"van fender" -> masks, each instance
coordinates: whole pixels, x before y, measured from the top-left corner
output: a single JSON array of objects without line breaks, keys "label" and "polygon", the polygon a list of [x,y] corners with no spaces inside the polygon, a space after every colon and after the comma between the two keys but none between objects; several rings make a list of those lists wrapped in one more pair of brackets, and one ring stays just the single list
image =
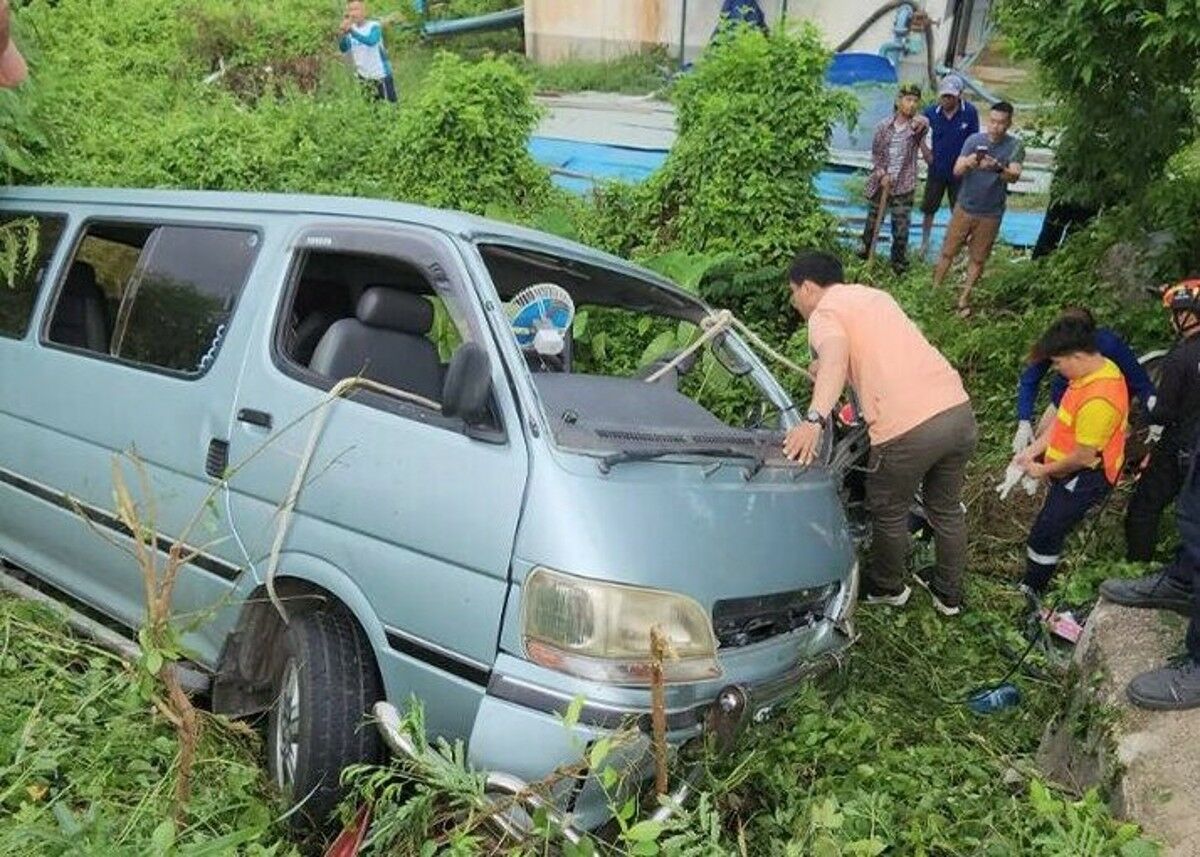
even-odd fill
[{"label": "van fender", "polygon": [[[280,666],[273,655],[280,650],[279,639],[286,627],[284,618],[268,598],[265,584],[259,584],[246,598],[234,630],[225,641],[213,685],[212,702],[214,711],[233,717],[242,717],[265,711],[273,703],[275,683]],[[386,648],[386,637],[382,623],[365,596],[345,571],[321,557],[306,553],[285,552],[280,555],[279,572],[275,579],[276,593],[286,606],[289,617],[308,610],[340,606],[351,614],[364,632],[374,653]]]}]

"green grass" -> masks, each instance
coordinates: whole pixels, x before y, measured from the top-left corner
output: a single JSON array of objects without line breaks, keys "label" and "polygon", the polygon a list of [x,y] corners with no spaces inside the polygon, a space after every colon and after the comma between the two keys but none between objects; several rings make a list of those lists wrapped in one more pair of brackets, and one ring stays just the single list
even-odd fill
[{"label": "green grass", "polygon": [[[132,671],[112,655],[72,635],[53,615],[32,605],[0,595],[0,820],[0,855],[161,855],[174,837],[170,822],[177,746],[173,728],[139,695]],[[189,855],[283,855],[292,849],[280,843],[275,820],[279,812],[263,779],[255,736],[232,731],[209,717],[201,743],[188,822],[177,843]]]},{"label": "green grass", "polygon": [[608,61],[594,61],[572,59],[551,65],[529,65],[538,89],[563,92],[600,91],[630,94],[647,94],[660,92],[666,85],[677,66],[676,62],[667,56],[665,49],[660,48]]}]

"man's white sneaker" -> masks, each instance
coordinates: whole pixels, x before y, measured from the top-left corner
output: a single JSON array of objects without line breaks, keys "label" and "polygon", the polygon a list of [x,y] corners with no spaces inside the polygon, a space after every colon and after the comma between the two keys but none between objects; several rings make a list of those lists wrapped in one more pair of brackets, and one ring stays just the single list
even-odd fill
[{"label": "man's white sneaker", "polygon": [[906,585],[901,592],[894,594],[875,594],[867,593],[862,601],[869,605],[885,605],[895,607],[902,607],[907,603],[911,596],[912,592],[911,587]]},{"label": "man's white sneaker", "polygon": [[951,617],[959,615],[962,610],[961,604],[951,604],[944,601],[932,587],[929,578],[924,571],[913,573],[913,577],[917,584],[927,591],[930,595],[935,610],[944,616]]}]

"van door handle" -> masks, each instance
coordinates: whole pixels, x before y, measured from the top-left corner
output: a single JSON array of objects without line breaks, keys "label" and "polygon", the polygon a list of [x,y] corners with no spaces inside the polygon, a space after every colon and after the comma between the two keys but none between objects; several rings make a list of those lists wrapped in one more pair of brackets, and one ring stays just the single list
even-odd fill
[{"label": "van door handle", "polygon": [[270,413],[260,410],[248,408],[241,408],[237,414],[237,419],[242,422],[268,429],[272,427],[273,418]]}]

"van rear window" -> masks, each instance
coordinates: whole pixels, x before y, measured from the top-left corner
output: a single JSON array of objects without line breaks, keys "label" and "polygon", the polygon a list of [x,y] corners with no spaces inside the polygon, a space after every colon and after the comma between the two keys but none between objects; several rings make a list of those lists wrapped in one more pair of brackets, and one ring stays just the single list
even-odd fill
[{"label": "van rear window", "polygon": [[67,270],[50,322],[49,341],[191,376],[202,375],[212,363],[257,254],[258,234],[248,230],[206,227],[99,223],[89,225]]},{"label": "van rear window", "polygon": [[24,336],[28,328],[33,308],[48,267],[63,233],[66,218],[60,216],[28,215],[5,213],[0,216],[0,335],[19,338]]}]

